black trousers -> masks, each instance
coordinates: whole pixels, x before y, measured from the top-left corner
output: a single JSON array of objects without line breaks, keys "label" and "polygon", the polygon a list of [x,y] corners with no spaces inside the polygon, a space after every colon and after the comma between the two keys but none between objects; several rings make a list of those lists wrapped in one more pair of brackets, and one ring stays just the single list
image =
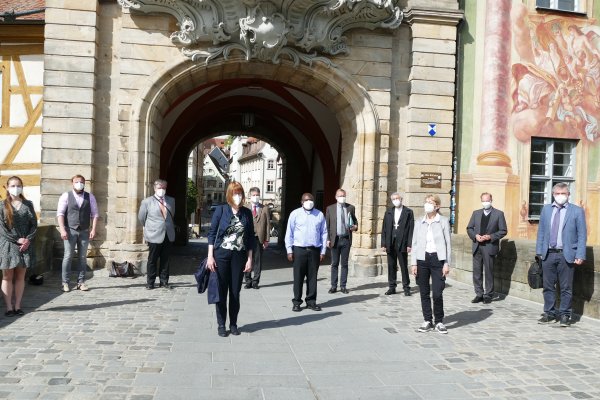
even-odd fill
[{"label": "black trousers", "polygon": [[493,297],[493,287],[494,283],[493,270],[494,256],[489,255],[489,246],[483,246],[479,245],[473,256],[473,283],[476,296]]},{"label": "black trousers", "polygon": [[[262,265],[263,243],[255,236],[255,243],[253,251],[253,259],[252,272],[245,273],[245,283],[254,283],[258,285],[260,280]],[[252,279],[252,274],[254,276]]]},{"label": "black trousers", "polygon": [[331,268],[331,288],[337,288],[338,282],[338,268],[341,260],[341,278],[340,287],[345,288],[347,283],[348,269],[348,263],[350,248],[350,241],[349,237],[340,237],[338,236],[335,241],[334,245],[331,249],[331,255],[332,259]]},{"label": "black trousers", "polygon": [[408,290],[410,287],[410,278],[408,270],[408,253],[405,251],[399,251],[396,246],[395,241],[389,250],[387,254],[388,270],[388,283],[390,289],[395,289],[397,285],[397,267],[398,263],[401,271],[403,288]]},{"label": "black trousers", "polygon": [[216,305],[216,311],[217,321],[219,326],[225,326],[227,315],[227,300],[229,294],[229,319],[230,325],[237,325],[237,320],[240,307],[240,294],[243,276],[243,271],[248,257],[246,250],[236,251],[225,249],[219,247],[215,251],[214,256],[217,266],[216,270],[219,284],[219,292],[220,300]]},{"label": "black trousers", "polygon": [[147,283],[153,285],[157,276],[157,264],[158,266],[158,274],[160,283],[168,283],[169,277],[169,258],[172,245],[165,234],[165,237],[162,243],[148,243],[149,249],[149,253],[147,265]]},{"label": "black trousers", "polygon": [[[443,321],[444,316],[443,303],[443,298],[442,294],[445,287],[445,278],[442,271],[445,260],[438,260],[437,253],[426,253],[425,260],[417,260],[417,282],[419,286],[422,309],[423,316],[425,321],[432,321],[436,324]],[[432,304],[431,297],[433,297],[433,317],[432,314]]]},{"label": "black trousers", "polygon": [[294,297],[292,301],[294,305],[298,305],[302,304],[302,296],[304,280],[306,277],[306,284],[307,288],[305,300],[307,305],[315,305],[317,296],[317,278],[320,259],[320,248],[314,247],[301,247],[293,246],[293,285]]}]

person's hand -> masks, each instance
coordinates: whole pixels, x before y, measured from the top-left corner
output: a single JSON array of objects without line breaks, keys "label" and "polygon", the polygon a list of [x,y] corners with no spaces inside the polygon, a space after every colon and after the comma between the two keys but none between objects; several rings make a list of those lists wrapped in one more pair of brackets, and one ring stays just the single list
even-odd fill
[{"label": "person's hand", "polygon": [[331,241],[328,240],[326,243],[326,247],[331,248]]},{"label": "person's hand", "polygon": [[411,251],[411,247],[407,247],[407,253],[410,253]]},{"label": "person's hand", "polygon": [[381,249],[383,252],[387,252],[386,247],[384,246],[382,246]]},{"label": "person's hand", "polygon": [[216,270],[217,266],[215,260],[213,256],[208,256],[207,261],[207,267],[209,271],[213,272]]},{"label": "person's hand", "polygon": [[93,228],[90,232],[89,237],[90,240],[93,240],[95,238],[96,234],[95,228],[94,230]]},{"label": "person's hand", "polygon": [[478,234],[477,233],[475,237],[477,242],[482,242],[484,241],[483,236],[482,236]]},{"label": "person's hand", "polygon": [[323,261],[325,255],[324,254],[320,254],[320,261]]},{"label": "person's hand", "polygon": [[66,230],[64,228],[60,228],[60,235],[62,240],[67,240],[68,238],[68,236]]},{"label": "person's hand", "polygon": [[248,258],[243,271],[245,273],[251,272],[252,270],[252,262],[251,258]]},{"label": "person's hand", "polygon": [[584,261],[585,260],[576,258],[574,261],[575,264],[578,265],[582,265]]},{"label": "person's hand", "polygon": [[26,238],[21,238],[19,239],[18,239],[17,243],[20,244],[19,249],[20,252],[23,252],[27,250],[30,244],[30,241]]},{"label": "person's hand", "polygon": [[443,276],[445,277],[449,274],[450,270],[449,264],[445,263],[447,264],[444,264],[442,271]]},{"label": "person's hand", "polygon": [[484,241],[490,241],[491,239],[491,235],[487,234],[485,235],[483,235]]},{"label": "person's hand", "polygon": [[269,243],[270,242],[266,241],[264,242],[263,243],[263,249],[266,249],[268,247]]},{"label": "person's hand", "polygon": [[416,278],[417,274],[417,267],[416,265],[412,265],[411,268],[411,274],[415,276]]},{"label": "person's hand", "polygon": [[287,256],[288,261],[293,262],[293,255],[292,253],[288,253]]},{"label": "person's hand", "polygon": [[348,229],[351,231],[357,231],[357,225],[353,225]]}]

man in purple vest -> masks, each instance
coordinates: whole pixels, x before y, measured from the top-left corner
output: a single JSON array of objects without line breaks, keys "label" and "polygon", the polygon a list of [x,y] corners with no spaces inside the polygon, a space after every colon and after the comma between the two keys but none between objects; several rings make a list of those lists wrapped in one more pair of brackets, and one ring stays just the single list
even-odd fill
[{"label": "man in purple vest", "polygon": [[77,284],[76,288],[86,292],[88,288],[85,284],[85,276],[87,264],[86,258],[89,241],[95,237],[96,233],[96,226],[99,215],[96,199],[91,193],[84,191],[85,183],[85,178],[81,175],[74,175],[72,179],[73,190],[63,193],[59,199],[57,210],[57,217],[60,234],[64,244],[64,253],[62,265],[62,289],[65,293],[70,291],[69,283],[71,271],[71,263],[75,250],[76,245],[79,258],[79,266]]}]

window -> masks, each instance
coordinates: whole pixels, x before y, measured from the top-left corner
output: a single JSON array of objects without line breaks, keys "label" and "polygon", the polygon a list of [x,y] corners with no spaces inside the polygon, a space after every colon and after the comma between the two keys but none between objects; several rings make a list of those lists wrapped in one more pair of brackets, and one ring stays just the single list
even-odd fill
[{"label": "window", "polygon": [[569,184],[570,191],[574,192],[575,168],[575,155],[576,141],[532,138],[531,145],[530,185],[529,194],[529,219],[539,219],[542,208],[544,204],[550,203],[552,196],[552,188],[554,184],[561,182]]},{"label": "window", "polygon": [[267,187],[266,191],[269,192],[274,192],[274,181],[270,180],[267,180]]},{"label": "window", "polygon": [[581,13],[585,12],[583,0],[536,0],[536,7],[541,8],[557,10],[564,11],[577,12]]},{"label": "window", "polygon": [[274,169],[274,160],[268,160],[267,165],[267,169]]},{"label": "window", "polygon": [[221,182],[219,182],[218,186],[219,188],[223,188],[223,183]]},{"label": "window", "polygon": [[282,179],[282,169],[283,168],[279,167],[277,177],[280,179]]}]

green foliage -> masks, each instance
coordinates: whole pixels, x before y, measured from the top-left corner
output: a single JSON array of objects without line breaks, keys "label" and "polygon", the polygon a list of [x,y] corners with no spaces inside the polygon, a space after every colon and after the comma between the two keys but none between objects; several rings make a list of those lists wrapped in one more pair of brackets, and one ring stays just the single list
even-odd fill
[{"label": "green foliage", "polygon": [[198,205],[198,200],[197,202],[198,194],[198,190],[193,180],[188,178],[187,182],[186,199],[186,208],[187,218],[190,218],[191,214],[195,212]]}]

